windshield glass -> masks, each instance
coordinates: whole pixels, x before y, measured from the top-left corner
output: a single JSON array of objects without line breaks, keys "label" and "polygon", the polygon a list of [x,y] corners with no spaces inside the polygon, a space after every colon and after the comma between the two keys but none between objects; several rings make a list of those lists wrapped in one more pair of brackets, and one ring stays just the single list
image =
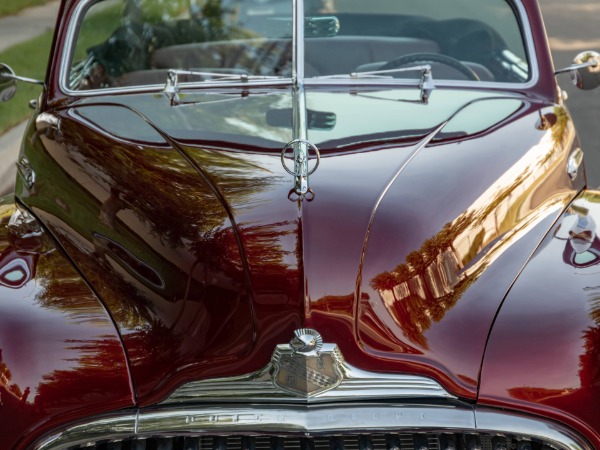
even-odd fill
[{"label": "windshield glass", "polygon": [[[179,75],[178,82],[195,81],[246,81],[262,77],[291,78],[293,65],[292,22],[292,0],[99,0],[81,13],[69,66],[67,88],[81,90],[165,84],[170,68],[193,72]],[[396,70],[429,64],[434,80],[460,80],[522,83],[531,77],[518,17],[513,6],[505,0],[304,0],[304,75],[309,78],[353,75],[357,78],[420,78],[420,72]]]},{"label": "windshield glass", "polygon": [[[94,3],[83,15],[75,43],[68,83],[68,87],[75,90],[96,89],[166,83],[168,69],[181,69],[208,74],[202,76],[192,75],[179,77],[181,82],[220,78],[223,74],[271,77],[290,77],[292,70],[292,0],[277,1],[195,0],[105,0]],[[220,76],[210,77],[211,72]]]},{"label": "windshield glass", "polygon": [[[426,64],[431,65],[434,80],[445,79],[502,82],[525,82],[530,76],[526,51],[518,18],[511,4],[503,0],[320,0],[321,17],[335,17],[339,23],[339,31],[335,36],[323,37],[314,37],[307,34],[305,38],[306,66],[305,72],[307,77],[383,71]],[[399,72],[391,75],[395,77],[414,77],[419,74],[407,72]]]}]

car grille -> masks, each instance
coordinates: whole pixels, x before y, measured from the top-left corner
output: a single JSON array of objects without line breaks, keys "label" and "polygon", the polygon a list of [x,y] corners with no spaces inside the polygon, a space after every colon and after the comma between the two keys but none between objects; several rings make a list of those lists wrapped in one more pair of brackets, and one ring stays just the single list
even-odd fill
[{"label": "car grille", "polygon": [[351,403],[308,405],[282,405],[264,404],[240,405],[228,404],[173,408],[150,408],[146,410],[130,410],[79,423],[41,438],[32,448],[36,450],[293,450],[592,450],[588,442],[572,430],[557,423],[530,416],[487,408],[476,408],[458,403],[406,404],[391,403]]},{"label": "car grille", "polygon": [[436,433],[385,433],[387,434],[348,435],[308,437],[276,436],[200,436],[156,437],[125,439],[109,442],[90,442],[69,448],[69,450],[89,449],[106,450],[301,450],[551,450],[550,446],[542,441],[519,439],[488,434]]}]

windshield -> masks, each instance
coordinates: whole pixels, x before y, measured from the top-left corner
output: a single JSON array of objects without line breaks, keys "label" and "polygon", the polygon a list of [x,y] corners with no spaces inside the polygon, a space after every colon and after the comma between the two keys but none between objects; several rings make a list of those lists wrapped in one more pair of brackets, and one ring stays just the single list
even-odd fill
[{"label": "windshield", "polygon": [[[226,82],[273,78],[289,79],[293,72],[293,5],[291,0],[105,0],[94,3],[81,14],[70,59],[67,88],[75,90],[166,84],[170,70],[182,70],[178,82],[199,81]],[[304,0],[304,40],[299,55],[304,57],[301,76],[311,79],[369,74],[369,78],[420,78],[420,73],[395,69],[429,65],[435,80],[462,80],[482,82],[523,83],[531,77],[518,14],[507,0]]]}]

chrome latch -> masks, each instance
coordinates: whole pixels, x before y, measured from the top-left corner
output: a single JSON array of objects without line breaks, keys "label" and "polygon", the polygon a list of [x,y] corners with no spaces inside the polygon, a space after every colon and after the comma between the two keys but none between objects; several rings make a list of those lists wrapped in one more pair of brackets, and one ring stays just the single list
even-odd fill
[{"label": "chrome latch", "polygon": [[36,179],[36,175],[29,161],[26,157],[22,157],[16,164],[18,173],[22,179],[27,189],[31,190],[35,183]]}]

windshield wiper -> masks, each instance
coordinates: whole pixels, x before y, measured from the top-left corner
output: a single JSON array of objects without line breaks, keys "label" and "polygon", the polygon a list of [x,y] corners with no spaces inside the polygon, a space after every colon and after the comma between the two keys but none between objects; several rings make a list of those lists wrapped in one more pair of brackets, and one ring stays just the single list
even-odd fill
[{"label": "windshield wiper", "polygon": [[348,74],[321,76],[315,78],[322,79],[388,79],[393,78],[392,74],[396,73],[416,71],[421,71],[421,77],[418,86],[421,91],[421,100],[423,103],[427,103],[431,93],[435,88],[435,85],[432,74],[431,65],[420,65],[411,67],[382,70],[359,72],[353,72]]},{"label": "windshield wiper", "polygon": [[167,79],[164,92],[173,98],[179,91],[179,76],[184,75],[202,77],[200,81],[209,82],[225,82],[236,81],[245,83],[245,82],[257,80],[273,80],[282,78],[277,76],[271,76],[249,75],[245,72],[240,70],[239,72],[234,70],[228,73],[224,72],[202,71],[187,70],[173,69],[169,69],[167,75]]}]

